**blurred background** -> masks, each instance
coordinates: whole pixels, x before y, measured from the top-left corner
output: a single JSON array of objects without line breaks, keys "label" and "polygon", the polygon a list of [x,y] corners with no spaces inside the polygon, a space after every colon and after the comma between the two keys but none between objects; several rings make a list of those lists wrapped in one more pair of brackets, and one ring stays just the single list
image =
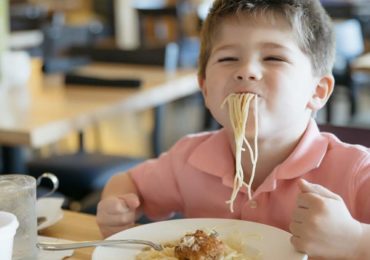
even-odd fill
[{"label": "blurred background", "polygon": [[[199,3],[195,1],[162,1],[142,0],[138,1],[122,0],[10,0],[9,12],[10,16],[10,44],[12,49],[25,50],[33,56],[42,58],[44,62],[43,67],[45,73],[56,73],[66,71],[73,67],[82,65],[88,62],[74,57],[73,48],[81,52],[80,48],[94,52],[93,48],[112,48],[133,49],[141,47],[149,47],[162,46],[170,42],[177,42],[180,46],[179,67],[195,67],[198,53],[198,37],[200,22],[196,9]],[[99,149],[113,153],[149,156],[151,152],[148,136],[144,131],[150,131],[152,125],[150,111],[135,115],[124,116],[101,123],[101,134],[104,142]],[[181,117],[175,116],[168,120],[168,134],[166,131],[166,148],[170,145],[181,135],[198,130],[197,114],[198,104],[194,104],[195,107],[186,106],[183,112],[183,102],[200,102],[188,100],[179,100],[169,109],[168,114],[189,113],[189,121],[185,124]],[[74,149],[75,140],[72,136],[59,144],[59,149]],[[89,142],[91,133],[87,129],[86,134],[87,141],[87,149],[94,149],[94,141]],[[62,66],[68,61],[69,65]],[[125,142],[119,142],[123,138]]]},{"label": "blurred background", "polygon": [[[178,58],[175,62],[176,68],[196,70],[199,47],[199,32],[212,0],[29,0],[1,0],[0,52],[6,50],[27,52],[31,60],[37,59],[40,63],[39,67],[44,75],[62,74],[97,61],[112,62],[113,58],[103,54],[99,56],[102,50],[140,50],[158,48],[166,46],[170,43],[176,43]],[[334,72],[336,80],[335,92],[326,108],[319,112],[317,118],[319,123],[370,128],[370,58],[365,56],[370,50],[370,0],[322,0],[324,6],[334,21],[337,39],[337,57]],[[157,118],[153,116],[154,110],[145,110],[134,113],[125,113],[99,121],[98,125],[84,129],[84,150],[89,151],[97,151],[106,154],[147,158],[154,156],[152,134]],[[186,134],[205,130],[214,129],[218,127],[203,107],[203,101],[199,93],[168,103],[162,113],[164,119],[160,134],[161,152],[169,148],[175,141]],[[21,147],[27,162],[39,157],[46,158],[52,155],[73,152],[79,149],[79,133],[72,133],[52,144],[37,148]],[[81,209],[77,204],[74,209]]]}]

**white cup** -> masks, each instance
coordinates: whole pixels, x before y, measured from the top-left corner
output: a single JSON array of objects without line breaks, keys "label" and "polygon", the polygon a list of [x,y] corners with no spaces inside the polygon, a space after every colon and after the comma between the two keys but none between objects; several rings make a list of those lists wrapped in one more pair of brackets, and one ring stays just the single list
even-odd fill
[{"label": "white cup", "polygon": [[17,218],[14,214],[8,212],[2,211],[0,211],[0,245],[1,259],[4,260],[11,260],[12,257],[13,245],[14,236],[19,225]]},{"label": "white cup", "polygon": [[2,53],[0,61],[1,66],[0,67],[2,76],[3,89],[12,89],[17,88],[26,89],[28,81],[30,77],[31,73],[31,59],[28,53],[24,51],[6,51]]}]

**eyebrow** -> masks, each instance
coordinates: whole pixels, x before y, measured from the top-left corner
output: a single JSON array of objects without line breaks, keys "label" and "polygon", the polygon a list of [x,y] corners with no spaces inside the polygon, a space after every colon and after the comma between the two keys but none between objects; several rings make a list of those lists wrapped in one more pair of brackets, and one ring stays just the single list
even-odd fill
[{"label": "eyebrow", "polygon": [[[289,46],[283,45],[273,42],[261,42],[263,43],[258,44],[261,48],[266,49],[274,49],[286,51],[290,51],[292,50]],[[236,44],[226,44],[217,47],[212,51],[213,53],[216,52],[229,49],[236,48],[234,47],[238,45]]]},{"label": "eyebrow", "polygon": [[216,52],[229,49],[236,48],[234,47],[238,45],[234,44],[226,44],[224,45],[219,46],[215,48],[214,48],[212,52],[214,52],[212,53]]},{"label": "eyebrow", "polygon": [[277,43],[271,42],[265,42],[260,44],[260,46],[263,48],[275,49],[279,49],[287,51],[292,50],[289,46],[283,45]]}]

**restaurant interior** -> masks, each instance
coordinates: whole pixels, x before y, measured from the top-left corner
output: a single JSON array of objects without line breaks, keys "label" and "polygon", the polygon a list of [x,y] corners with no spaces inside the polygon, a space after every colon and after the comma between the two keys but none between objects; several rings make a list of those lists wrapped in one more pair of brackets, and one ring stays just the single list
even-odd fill
[{"label": "restaurant interior", "polygon": [[[59,179],[59,189],[55,195],[65,198],[62,208],[94,215],[101,191],[107,180],[115,173],[127,170],[145,159],[155,157],[170,147],[179,138],[190,133],[219,128],[205,108],[198,88],[196,78],[197,57],[199,50],[199,32],[211,1],[190,0],[9,0],[1,2],[0,55],[3,68],[0,85],[0,174],[25,173],[36,177],[45,172],[53,172]],[[337,57],[333,73],[336,79],[336,90],[327,107],[316,116],[320,125],[344,127],[353,130],[344,134],[350,141],[354,134],[369,146],[370,136],[370,6],[369,0],[357,1],[332,1],[321,1],[334,21],[337,38]],[[39,192],[47,192],[49,183],[44,183]]]}]

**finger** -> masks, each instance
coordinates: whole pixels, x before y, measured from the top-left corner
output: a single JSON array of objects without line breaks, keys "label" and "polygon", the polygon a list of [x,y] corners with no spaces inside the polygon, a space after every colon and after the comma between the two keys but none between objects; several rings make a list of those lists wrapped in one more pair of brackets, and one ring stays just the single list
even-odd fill
[{"label": "finger", "polygon": [[290,226],[291,231],[292,235],[290,239],[291,243],[296,250],[303,253],[308,253],[310,249],[311,245],[305,236],[303,227],[301,224],[291,223]]},{"label": "finger", "polygon": [[306,251],[305,244],[302,240],[301,238],[294,236],[293,235],[290,239],[290,241],[294,248],[298,251],[302,253],[307,253]]},{"label": "finger", "polygon": [[308,209],[315,207],[317,207],[323,204],[323,198],[322,196],[315,193],[302,193],[297,196],[297,198],[296,203],[299,208]]},{"label": "finger", "polygon": [[291,234],[296,237],[301,238],[303,234],[303,225],[299,223],[295,222],[291,222],[289,225],[289,229]]},{"label": "finger", "polygon": [[130,193],[129,194],[121,195],[123,196],[118,196],[118,198],[121,202],[123,206],[128,208],[132,210],[137,209],[140,205],[140,201],[138,196],[136,195],[138,194]]},{"label": "finger", "polygon": [[123,230],[125,230],[134,226],[134,224],[130,224],[128,225],[119,226],[111,227],[107,226],[102,228],[101,231],[102,234],[104,238],[108,237]]},{"label": "finger", "polygon": [[293,210],[292,217],[292,221],[298,223],[303,223],[307,218],[307,210],[299,207]]},{"label": "finger", "polygon": [[314,244],[304,239],[298,237],[292,236],[290,239],[290,241],[293,246],[296,250],[300,252],[308,255],[310,260],[320,260],[329,259],[327,258],[323,258],[319,257],[317,258],[315,257],[314,259],[314,251],[317,251]]},{"label": "finger", "polygon": [[115,214],[120,214],[125,213],[129,211],[129,209],[125,202],[126,201],[121,201],[121,200],[115,197],[110,197],[99,202],[98,207],[98,212],[103,212],[105,213],[114,215]]},{"label": "finger", "polygon": [[300,179],[298,183],[298,185],[302,193],[314,193],[327,198],[336,199],[340,199],[340,196],[334,193],[328,189],[318,184],[311,183],[303,179]]},{"label": "finger", "polygon": [[123,226],[129,224],[131,224],[135,222],[135,214],[132,210],[132,212],[120,214],[113,215],[111,214],[103,214],[99,217],[100,223],[101,225],[108,226]]}]

